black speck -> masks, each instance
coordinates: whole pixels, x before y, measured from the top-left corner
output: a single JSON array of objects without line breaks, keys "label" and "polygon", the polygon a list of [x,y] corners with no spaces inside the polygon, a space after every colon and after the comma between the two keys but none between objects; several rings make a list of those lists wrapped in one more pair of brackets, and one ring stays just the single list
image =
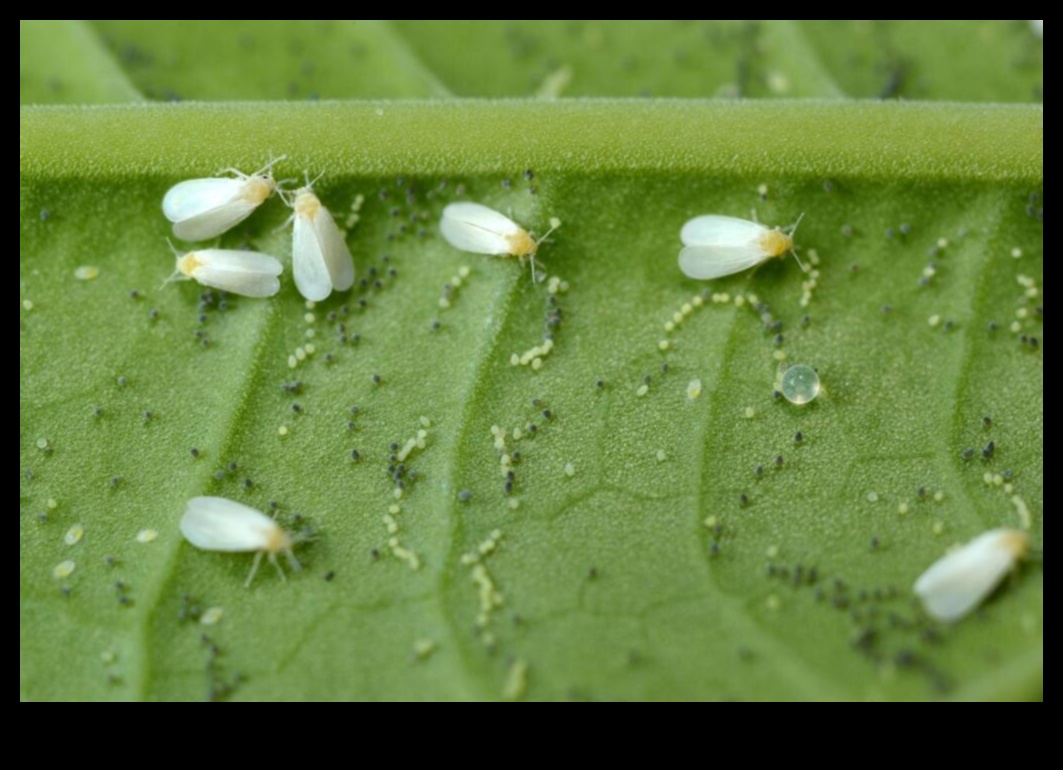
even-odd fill
[{"label": "black speck", "polygon": [[467,503],[471,501],[473,496],[472,492],[468,490],[464,490],[459,493],[458,497],[459,501],[463,503]]},{"label": "black speck", "polygon": [[804,443],[805,438],[803,432],[799,432],[794,435],[794,444],[800,445]]},{"label": "black speck", "polygon": [[330,571],[324,574],[324,581],[328,583],[332,582],[336,576],[336,572]]},{"label": "black speck", "polygon": [[991,442],[983,449],[982,454],[983,458],[987,460],[992,459],[995,454],[996,450],[995,442]]},{"label": "black speck", "polygon": [[965,461],[969,461],[973,459],[976,453],[974,449],[966,449],[962,454],[962,459]]},{"label": "black speck", "polygon": [[199,459],[201,455],[200,451],[196,448],[192,448],[190,451],[190,454],[193,459]]}]

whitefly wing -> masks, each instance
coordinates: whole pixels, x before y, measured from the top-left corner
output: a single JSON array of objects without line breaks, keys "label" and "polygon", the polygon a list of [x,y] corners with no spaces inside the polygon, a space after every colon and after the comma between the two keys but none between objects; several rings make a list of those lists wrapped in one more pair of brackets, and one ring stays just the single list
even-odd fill
[{"label": "whitefly wing", "polygon": [[233,501],[219,498],[202,497],[189,500],[180,525],[181,532],[191,544],[203,550],[235,553],[265,550],[278,526],[274,521],[259,511]]},{"label": "whitefly wing", "polygon": [[522,232],[522,228],[506,216],[488,207],[474,203],[455,203],[447,206],[444,210],[441,222],[441,233],[451,246],[465,252],[498,256],[509,255],[512,249],[510,238]]},{"label": "whitefly wing", "polygon": [[313,225],[333,290],[341,292],[345,292],[353,286],[355,279],[355,269],[351,253],[342,233],[327,208],[321,205],[314,218]]},{"label": "whitefly wing", "polygon": [[699,280],[711,280],[735,274],[756,266],[769,257],[762,244],[762,238],[769,230],[754,222],[726,216],[708,215],[695,218],[687,222],[681,230],[681,239],[685,246],[679,256],[679,268],[688,277]]},{"label": "whitefly wing", "polygon": [[731,248],[748,246],[756,247],[761,239],[769,230],[756,222],[726,216],[708,215],[695,218],[687,222],[681,230],[681,242],[688,247],[699,246],[726,247]]},{"label": "whitefly wing", "polygon": [[762,250],[748,246],[740,247],[708,246],[685,247],[679,254],[679,265],[682,272],[689,278],[700,280],[712,280],[735,274],[755,267],[766,259]]},{"label": "whitefly wing", "polygon": [[200,264],[193,273],[195,280],[203,285],[242,296],[254,298],[272,297],[279,292],[282,267],[279,261],[270,256],[253,252],[234,250],[203,250],[195,253]]},{"label": "whitefly wing", "polygon": [[294,221],[292,262],[294,279],[297,287],[302,296],[308,300],[318,302],[327,299],[333,291],[332,280],[317,228],[309,217],[297,214]]},{"label": "whitefly wing", "polygon": [[956,622],[978,607],[995,590],[1014,567],[1027,542],[1025,535],[1007,530],[996,530],[985,534],[939,560],[919,578],[914,589],[929,614],[936,619],[946,622]]},{"label": "whitefly wing", "polygon": [[249,217],[259,204],[244,197],[248,180],[219,178],[192,180],[180,183],[169,190],[163,200],[163,213],[172,222],[174,235],[184,241],[203,241],[219,236]]}]

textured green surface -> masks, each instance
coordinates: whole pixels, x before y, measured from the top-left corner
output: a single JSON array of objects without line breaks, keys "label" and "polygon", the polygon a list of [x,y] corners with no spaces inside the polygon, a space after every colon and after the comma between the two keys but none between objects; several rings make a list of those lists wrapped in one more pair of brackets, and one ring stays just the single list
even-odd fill
[{"label": "textured green surface", "polygon": [[[20,399],[20,700],[522,699],[1039,699],[1043,680],[1043,569],[1028,563],[984,609],[953,629],[927,624],[912,603],[910,584],[949,547],[991,527],[1019,525],[1012,497],[983,476],[1006,473],[1033,514],[1033,542],[1041,548],[1043,497],[1043,355],[1019,338],[1043,338],[1040,297],[1025,298],[1020,276],[1042,285],[1043,108],[930,105],[580,101],[27,108],[20,111],[20,303]],[[160,286],[173,269],[158,201],[171,183],[233,165],[250,171],[272,155],[288,154],[279,176],[324,173],[317,192],[342,223],[358,195],[366,198],[350,240],[365,287],[316,307],[312,325],[289,277],[275,301],[233,300],[201,311],[196,285]],[[753,309],[709,300],[670,335],[663,326],[703,288],[676,270],[679,226],[698,213],[750,214],[777,225],[805,216],[797,239],[806,262],[817,252],[821,277],[805,309],[800,268],[790,259],[711,286],[713,293],[755,294],[783,324],[781,342]],[[516,262],[455,253],[435,234],[442,205],[457,198],[483,201],[541,232],[554,215],[565,224],[540,251],[543,270],[569,282],[554,351],[537,374],[508,359],[542,341],[549,296]],[[227,496],[266,509],[275,501],[287,526],[312,525],[319,537],[298,551],[306,569],[283,583],[271,569],[243,591],[251,557],[194,552],[176,530],[186,499],[203,493]],[[439,94],[429,71],[455,93],[487,93],[423,52],[412,21],[371,51],[393,96]],[[395,502],[388,447],[415,434],[429,417],[427,448],[406,464],[417,474],[400,503],[398,539],[421,560],[418,572],[391,554],[384,517]],[[116,59],[138,85],[208,96],[286,97],[253,71],[242,92],[208,91],[193,67],[181,66],[163,83],[156,56],[141,72]],[[804,410],[773,399],[779,353],[819,369],[826,393]],[[285,208],[274,199],[221,245],[250,244],[288,260]],[[134,29],[151,52],[188,47],[189,28],[98,21],[114,47]],[[503,602],[479,624],[480,590],[464,557],[499,531],[502,539],[481,563]],[[523,429],[513,495],[506,496],[491,426]],[[316,355],[293,371],[287,360],[313,329]],[[472,273],[444,310],[440,293],[463,265]],[[211,628],[194,621],[195,608],[224,607],[224,620]],[[334,22],[341,40],[352,41],[368,22]],[[112,72],[72,101],[97,101]],[[78,569],[60,582],[51,573],[65,559]],[[94,282],[74,279],[84,265],[100,269]],[[86,532],[75,546],[63,542],[74,524]],[[687,400],[691,380],[703,382],[701,399]]]}]

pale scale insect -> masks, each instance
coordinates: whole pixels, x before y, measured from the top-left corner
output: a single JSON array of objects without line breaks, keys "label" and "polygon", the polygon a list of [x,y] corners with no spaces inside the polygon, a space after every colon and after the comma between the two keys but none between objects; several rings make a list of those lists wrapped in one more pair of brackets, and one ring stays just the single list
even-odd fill
[{"label": "pale scale insect", "polygon": [[689,220],[681,230],[681,239],[685,248],[679,253],[679,267],[687,277],[699,280],[712,280],[739,273],[757,266],[770,259],[793,253],[796,259],[793,236],[802,219],[787,228],[769,228],[754,221],[719,215],[706,215]]},{"label": "pale scale insect", "polygon": [[207,178],[184,181],[170,188],[164,197],[162,207],[164,215],[172,223],[174,236],[184,241],[205,241],[220,236],[245,220],[277,190],[277,184],[271,173],[272,166],[284,159],[283,155],[254,173],[247,175],[235,169],[224,170],[233,174],[235,178]]},{"label": "pale scale insect", "polygon": [[293,224],[292,266],[296,285],[304,299],[316,302],[326,300],[334,291],[346,292],[353,286],[355,279],[355,269],[352,256],[343,234],[339,229],[331,214],[312,190],[312,184],[308,177],[306,185],[293,194],[291,200],[285,199],[294,212],[290,220]]},{"label": "pale scale insect", "polygon": [[293,572],[302,568],[291,550],[307,538],[288,533],[272,519],[256,509],[223,498],[201,497],[189,501],[180,524],[181,533],[194,546],[202,550],[229,553],[257,553],[244,588],[250,587],[264,556],[276,567],[282,579],[287,580],[277,560],[279,554],[285,555]]},{"label": "pale scale insect", "polygon": [[536,238],[512,219],[484,205],[470,202],[451,203],[444,209],[440,225],[442,235],[452,247],[465,252],[495,256],[513,256],[530,261],[534,283],[538,282],[535,259],[540,245],[562,225],[556,218],[551,220],[551,229],[540,238]]},{"label": "pale scale insect", "polygon": [[917,581],[914,588],[929,615],[939,621],[953,623],[960,621],[985,601],[1026,555],[1030,546],[1029,536],[1020,530],[998,529],[984,534],[945,556],[928,569]]},{"label": "pale scale insect", "polygon": [[206,249],[182,254],[171,246],[176,259],[175,272],[166,283],[175,280],[193,280],[206,287],[250,298],[263,298],[275,296],[280,290],[279,277],[284,269],[279,261],[272,257],[261,253],[240,250]]}]

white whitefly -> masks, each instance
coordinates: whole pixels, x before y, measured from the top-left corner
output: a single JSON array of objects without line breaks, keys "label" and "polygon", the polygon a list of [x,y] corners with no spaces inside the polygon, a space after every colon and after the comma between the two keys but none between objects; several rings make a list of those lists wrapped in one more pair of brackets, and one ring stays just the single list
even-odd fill
[{"label": "white whitefly", "polygon": [[748,270],[772,258],[781,257],[794,251],[793,234],[796,230],[797,224],[785,229],[766,227],[756,222],[727,216],[707,215],[692,219],[685,224],[680,234],[684,247],[679,256],[679,267],[687,277],[699,280],[713,280]]},{"label": "white whitefly", "polygon": [[293,571],[298,571],[300,567],[291,550],[302,539],[288,533],[272,519],[261,512],[242,504],[222,498],[200,497],[189,501],[180,524],[181,533],[194,546],[202,550],[230,553],[256,553],[255,561],[244,587],[250,587],[264,556],[274,564],[284,579],[277,560],[278,554],[285,554]]},{"label": "white whitefly", "polygon": [[914,591],[920,597],[928,614],[936,620],[953,623],[962,619],[984,602],[1025,556],[1030,546],[1029,536],[1018,530],[998,529],[986,533],[946,555],[926,571],[915,584]]},{"label": "white whitefly", "polygon": [[271,167],[282,158],[249,175],[230,168],[234,178],[207,178],[184,181],[172,187],[164,197],[162,207],[164,215],[173,225],[174,236],[185,241],[205,241],[220,236],[246,219],[273,194],[277,185],[271,174]]},{"label": "white whitefly", "polygon": [[270,256],[254,252],[234,250],[206,249],[181,255],[176,252],[176,271],[174,277],[194,280],[204,286],[237,295],[254,298],[272,297],[280,291],[279,277],[283,269],[279,261]]},{"label": "white whitefly", "polygon": [[533,273],[535,269],[535,257],[541,244],[561,225],[557,219],[551,221],[551,229],[538,240],[521,226],[508,217],[484,205],[470,202],[451,203],[444,209],[440,225],[442,235],[452,247],[465,252],[495,256],[511,256],[531,260]]},{"label": "white whitefly", "polygon": [[352,256],[343,234],[339,229],[331,214],[314,193],[309,185],[295,192],[292,204],[294,224],[292,254],[293,270],[296,286],[305,299],[316,302],[322,301],[330,296],[333,291],[345,292],[353,286],[355,279],[355,269]]}]

